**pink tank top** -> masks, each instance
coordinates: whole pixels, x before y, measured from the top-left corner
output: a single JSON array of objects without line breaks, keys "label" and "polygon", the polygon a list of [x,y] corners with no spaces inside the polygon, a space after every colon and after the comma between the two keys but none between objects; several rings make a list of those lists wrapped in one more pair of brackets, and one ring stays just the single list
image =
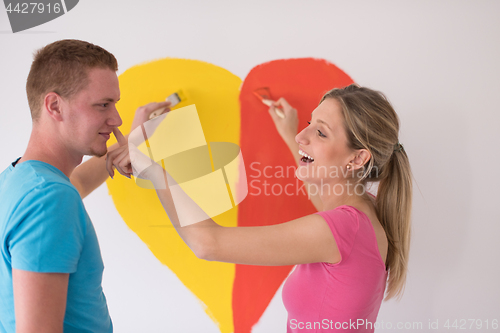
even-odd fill
[{"label": "pink tank top", "polygon": [[330,332],[338,330],[344,332],[374,332],[375,324],[386,286],[387,274],[384,263],[379,252],[374,229],[368,217],[362,212],[353,207],[343,205],[333,210],[316,213],[324,218],[329,226],[334,237],[341,255],[341,261],[335,264],[323,263],[302,264],[297,265],[284,284],[282,295],[284,304],[288,312],[287,333],[304,332]]}]

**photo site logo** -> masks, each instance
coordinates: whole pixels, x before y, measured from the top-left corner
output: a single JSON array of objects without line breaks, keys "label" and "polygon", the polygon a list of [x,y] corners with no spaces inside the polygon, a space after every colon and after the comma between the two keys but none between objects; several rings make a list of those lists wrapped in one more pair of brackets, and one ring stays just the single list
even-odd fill
[{"label": "photo site logo", "polygon": [[27,1],[4,0],[5,7],[13,33],[14,33],[35,27],[57,18],[65,14],[76,6],[79,0],[61,0],[57,1],[53,0],[41,0],[33,2]]},{"label": "photo site logo", "polygon": [[[311,196],[321,195],[364,195],[379,177],[379,171],[377,166],[374,166],[366,178],[366,182],[359,182],[355,179],[360,179],[363,175],[365,171],[363,168],[358,170],[351,170],[336,166],[321,166],[312,169],[304,168],[298,168],[294,165],[286,166],[280,166],[264,165],[260,162],[251,162],[249,168],[249,195],[254,196],[300,196],[305,195],[310,199]],[[346,180],[339,182],[331,182],[334,178]],[[307,186],[301,181],[309,178]],[[317,180],[310,182],[311,178]]]}]

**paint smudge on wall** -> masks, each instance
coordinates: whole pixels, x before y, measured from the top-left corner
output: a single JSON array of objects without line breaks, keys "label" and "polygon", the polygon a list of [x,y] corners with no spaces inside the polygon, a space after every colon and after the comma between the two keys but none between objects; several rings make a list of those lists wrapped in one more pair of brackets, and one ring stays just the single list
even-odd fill
[{"label": "paint smudge on wall", "polygon": [[[273,98],[285,97],[299,112],[299,130],[303,128],[323,94],[331,88],[344,86],[353,82],[351,78],[334,65],[324,60],[310,58],[278,60],[259,65],[252,69],[242,84],[241,79],[224,69],[201,61],[168,58],[136,66],[119,76],[122,99],[117,106],[122,116],[124,128],[130,127],[136,108],[149,102],[163,100],[170,94],[180,89],[187,93],[187,100],[180,103],[177,107],[196,104],[207,142],[232,142],[239,145],[243,154],[249,187],[249,194],[241,204],[213,219],[223,226],[244,226],[267,225],[285,222],[314,212],[314,208],[308,200],[301,183],[295,179],[293,157],[277,132],[265,106],[253,94],[254,90],[261,87],[269,87]],[[260,318],[279,287],[291,270],[292,266],[273,267],[249,266],[205,261],[198,259],[180,238],[172,227],[153,190],[144,189],[124,177],[116,177],[114,181],[108,180],[107,184],[115,205],[125,222],[149,247],[154,255],[174,272],[187,288],[192,291],[205,307],[205,311],[219,327],[221,332],[249,333]]]}]

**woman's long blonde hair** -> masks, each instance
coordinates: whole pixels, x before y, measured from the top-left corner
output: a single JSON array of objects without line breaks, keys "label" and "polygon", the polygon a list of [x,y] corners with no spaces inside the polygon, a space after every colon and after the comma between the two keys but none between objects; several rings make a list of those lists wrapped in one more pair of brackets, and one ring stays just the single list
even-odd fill
[{"label": "woman's long blonde hair", "polygon": [[376,203],[377,216],[385,231],[388,241],[388,251],[386,263],[389,274],[385,300],[395,297],[400,298],[403,293],[407,274],[411,227],[410,223],[412,203],[412,182],[411,171],[408,157],[398,138],[399,128],[399,119],[393,108],[385,96],[379,92],[353,84],[344,88],[331,90],[323,96],[321,102],[328,98],[334,98],[340,103],[345,121],[345,127],[351,149],[367,149],[371,154],[371,159],[365,166],[363,175],[360,180],[364,183],[368,181],[379,181]]}]

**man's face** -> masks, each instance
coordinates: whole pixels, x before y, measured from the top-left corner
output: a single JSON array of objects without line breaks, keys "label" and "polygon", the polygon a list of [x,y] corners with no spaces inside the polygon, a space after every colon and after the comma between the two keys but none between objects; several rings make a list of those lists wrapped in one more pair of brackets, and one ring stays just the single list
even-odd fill
[{"label": "man's face", "polygon": [[120,97],[120,93],[118,79],[116,73],[109,69],[95,68],[88,71],[89,84],[83,89],[69,99],[63,101],[64,132],[67,143],[67,148],[74,153],[80,155],[87,155],[102,156],[107,153],[107,147],[106,143],[113,129],[121,125],[122,121],[115,106]]}]

